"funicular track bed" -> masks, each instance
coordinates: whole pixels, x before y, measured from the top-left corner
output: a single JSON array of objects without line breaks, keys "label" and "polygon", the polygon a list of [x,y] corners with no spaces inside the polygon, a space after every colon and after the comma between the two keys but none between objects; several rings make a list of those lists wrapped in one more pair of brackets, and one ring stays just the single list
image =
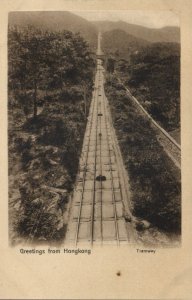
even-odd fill
[{"label": "funicular track bed", "polygon": [[108,104],[104,91],[104,83],[103,68],[101,64],[101,60],[97,58],[97,70],[95,80],[95,84],[92,101],[85,134],[82,152],[80,160],[79,172],[73,196],[68,226],[65,243],[76,246],[80,244],[114,244],[116,245],[129,244],[133,242],[133,235],[125,221],[124,215],[128,213],[127,209],[128,197],[125,186],[123,170],[119,161],[120,159],[116,143],[114,130],[112,126]]}]

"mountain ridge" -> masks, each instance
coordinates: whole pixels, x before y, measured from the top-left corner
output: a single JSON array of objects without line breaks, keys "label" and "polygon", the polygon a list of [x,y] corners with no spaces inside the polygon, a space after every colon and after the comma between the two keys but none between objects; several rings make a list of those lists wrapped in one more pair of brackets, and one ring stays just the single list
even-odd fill
[{"label": "mountain ridge", "polygon": [[142,48],[147,46],[151,43],[143,39],[135,37],[135,36],[125,32],[124,30],[118,29],[113,29],[115,30],[107,31],[102,34],[101,47],[106,55],[119,57],[126,59],[129,59],[131,54],[142,49]]},{"label": "mountain ridge", "polygon": [[138,39],[144,40],[150,42],[180,42],[180,31],[179,27],[166,26],[161,28],[152,28],[141,26],[142,25],[131,24],[124,21],[89,21],[84,18],[77,15],[72,12],[66,11],[25,11],[21,12],[9,12],[9,25],[15,25],[19,27],[24,27],[30,25],[46,30],[57,31],[68,30],[74,32],[72,33],[79,32],[87,40],[94,49],[96,49],[97,43],[97,35],[100,30],[103,34],[110,31],[115,30],[121,30],[130,35]]},{"label": "mountain ridge", "polygon": [[96,47],[97,41],[97,30],[95,26],[91,23],[85,19],[79,16],[67,11],[34,11],[30,12],[25,11],[21,12],[9,12],[9,25],[12,26],[24,27],[29,25],[46,30],[57,31],[68,30],[74,33],[80,32],[85,39],[93,46]]},{"label": "mountain ridge", "polygon": [[143,39],[149,42],[175,42],[179,43],[180,41],[180,28],[178,27],[171,26],[167,26],[160,28],[151,28],[139,25],[133,24],[128,23],[123,21],[93,21],[95,22],[91,22],[97,27],[97,29],[103,33],[109,31],[116,29],[120,29],[123,30],[131,35],[135,36],[135,37]]}]

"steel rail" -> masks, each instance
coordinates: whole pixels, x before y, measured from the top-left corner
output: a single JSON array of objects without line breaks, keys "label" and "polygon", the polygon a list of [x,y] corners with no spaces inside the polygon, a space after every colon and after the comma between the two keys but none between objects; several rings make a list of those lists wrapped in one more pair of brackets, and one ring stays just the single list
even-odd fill
[{"label": "steel rail", "polygon": [[[120,191],[121,199],[123,207],[124,212],[126,212],[126,210],[124,198],[125,198],[124,196],[125,190],[121,181],[122,177],[121,179],[119,165],[117,158],[117,154],[115,154],[115,160],[117,167],[117,172],[119,181]],[[127,230],[126,229],[127,235],[127,242],[129,243],[130,241],[129,234]],[[123,180],[125,183],[125,179],[123,174]],[[113,138],[113,142],[115,143],[115,141]],[[124,171],[121,168],[122,172]],[[124,192],[123,194],[123,190],[124,188]],[[114,133],[113,131],[112,136]]]},{"label": "steel rail", "polygon": [[[117,168],[117,172],[118,176],[117,177],[119,180],[120,192],[122,205],[123,207],[123,209],[126,213],[125,201],[124,201],[126,189],[124,187],[122,183],[122,177],[123,179],[123,183],[125,183],[124,173],[123,176],[120,176],[121,172],[122,174],[124,170],[119,168],[119,163],[117,159],[117,153],[119,156],[119,160],[120,158],[120,154],[115,147],[116,142],[117,142],[114,138],[114,134],[115,134],[114,130],[112,126],[111,120],[110,118],[111,116],[109,112],[109,106],[107,98],[105,96],[105,100],[106,106],[108,109],[108,115],[110,127],[112,132],[111,133],[111,134],[113,141],[115,157],[115,160]],[[129,234],[127,230],[126,229],[127,235],[127,242],[129,243],[130,241]],[[124,194],[123,192],[124,190]]]},{"label": "steel rail", "polygon": [[[117,153],[119,160],[117,161],[116,159],[118,171],[120,179],[121,187],[122,202],[125,209],[125,210],[131,218],[135,218],[134,217],[132,213],[132,205],[130,199],[129,182],[127,172],[124,166],[123,160],[118,142],[115,131],[115,129],[113,126],[112,118],[111,113],[110,113],[109,113],[108,117],[109,119],[111,130],[113,133],[112,135],[114,148],[116,153]],[[131,241],[135,242],[135,238],[136,238],[134,233],[133,231],[133,229],[131,234],[130,236],[130,232],[127,231],[128,242],[132,242]],[[107,108],[108,106],[108,111],[110,112],[109,101],[108,101],[107,97],[105,97]]]},{"label": "steel rail", "polygon": [[90,139],[93,126],[93,120],[94,112],[95,108],[96,100],[97,87],[95,85],[94,90],[93,101],[94,101],[92,105],[94,106],[90,108],[92,109],[91,113],[91,118],[90,118],[88,126],[90,127],[89,130],[88,140],[88,144],[86,152],[86,156],[84,169],[83,176],[83,184],[81,196],[79,211],[77,224],[75,240],[75,246],[77,246],[78,240],[79,231],[80,225],[81,213],[82,209],[83,199],[85,187],[85,181],[87,170],[87,166],[88,158],[90,143]]},{"label": "steel rail", "polygon": [[[97,136],[98,114],[98,99],[99,95],[98,91],[98,87],[100,79],[100,74],[97,69],[97,75],[96,80],[97,85],[97,89],[96,106],[96,127],[95,138],[96,136],[95,143],[95,150],[94,167],[94,178],[93,189],[92,202],[91,219],[91,229],[90,238],[91,246],[93,246],[94,234],[94,213],[95,199],[96,185],[96,181],[97,163]],[[98,66],[98,60],[97,62],[97,68]]]},{"label": "steel rail", "polygon": [[[100,219],[101,233],[101,245],[103,242],[103,228],[102,217],[103,213],[102,206],[102,180],[100,177],[100,196],[101,204],[100,202],[101,208],[101,215]],[[100,174],[102,177],[102,167],[101,152],[102,140],[101,125],[101,114],[99,120],[100,120],[99,124],[100,122],[100,143],[99,147],[100,161]],[[101,105],[100,106],[100,110],[99,114],[103,113],[102,112]],[[101,87],[99,84],[99,90],[101,93]],[[100,102],[101,104],[101,99]]]},{"label": "steel rail", "polygon": [[[110,150],[109,141],[109,136],[107,127],[106,116],[106,110],[107,110],[105,97],[103,97],[104,101],[103,104],[105,119],[105,125],[107,136],[107,144],[109,155],[110,167],[110,171],[112,187],[112,200],[114,213],[115,219],[115,225],[116,237],[118,247],[120,244],[119,232],[118,223],[117,218],[118,220],[117,214],[117,210],[115,198],[114,185],[113,175],[112,170],[112,163]],[[104,90],[103,88],[103,92],[104,94]]]}]

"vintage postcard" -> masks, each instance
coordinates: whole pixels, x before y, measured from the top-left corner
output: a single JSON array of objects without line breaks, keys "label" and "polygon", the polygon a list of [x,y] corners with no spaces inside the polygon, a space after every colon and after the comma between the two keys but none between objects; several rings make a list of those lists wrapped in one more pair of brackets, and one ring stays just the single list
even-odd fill
[{"label": "vintage postcard", "polygon": [[2,199],[1,220],[2,224],[1,243],[1,278],[0,299],[191,299],[192,292],[191,239],[191,214],[190,154],[191,144],[190,120],[192,111],[191,96],[191,69],[192,61],[190,51],[192,44],[191,32],[192,8],[190,1],[122,1],[57,1],[1,1],[1,63],[2,81],[1,86],[2,98],[1,123],[2,133],[1,156],[1,179]]}]

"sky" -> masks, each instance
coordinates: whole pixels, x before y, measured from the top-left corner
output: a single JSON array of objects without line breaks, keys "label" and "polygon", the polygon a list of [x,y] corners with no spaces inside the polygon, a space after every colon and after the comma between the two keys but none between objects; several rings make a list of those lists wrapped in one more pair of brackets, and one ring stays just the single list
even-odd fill
[{"label": "sky", "polygon": [[72,12],[90,21],[100,21],[104,20],[113,21],[125,21],[125,22],[144,26],[152,28],[160,28],[166,26],[179,26],[179,16],[174,13],[170,11],[148,11],[120,10],[116,11],[110,10],[112,11],[74,11]]}]

